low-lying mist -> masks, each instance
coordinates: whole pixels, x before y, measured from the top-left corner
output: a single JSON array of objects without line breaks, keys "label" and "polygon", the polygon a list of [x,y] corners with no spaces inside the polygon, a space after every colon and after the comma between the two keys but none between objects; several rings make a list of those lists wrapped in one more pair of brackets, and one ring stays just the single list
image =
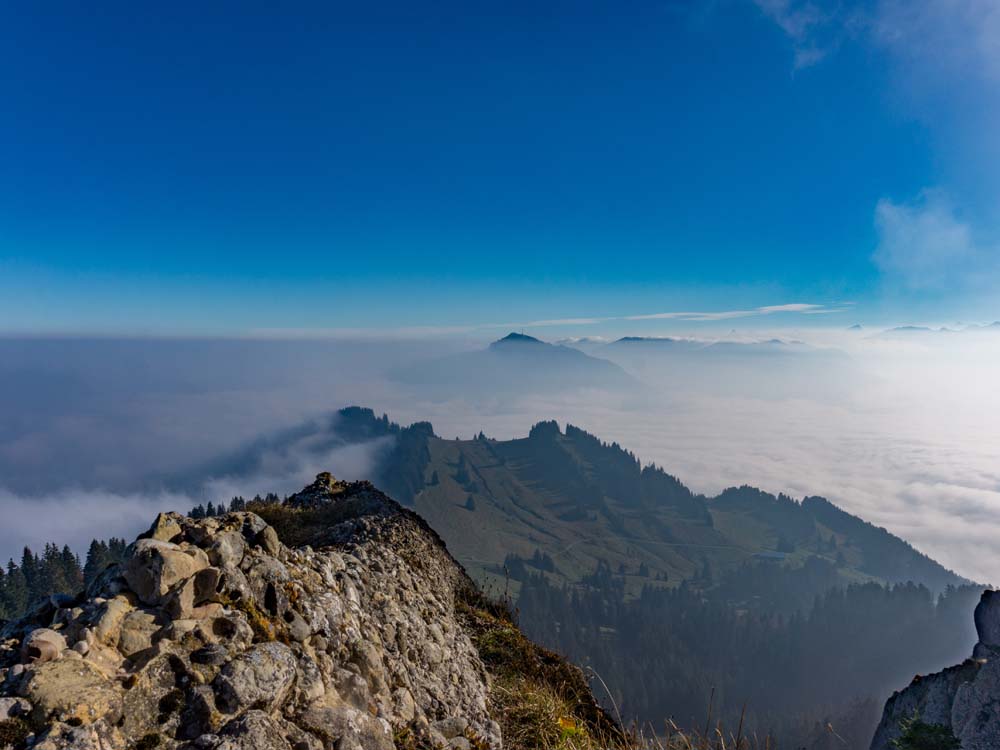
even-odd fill
[{"label": "low-lying mist", "polygon": [[817,329],[743,332],[736,335],[613,344],[590,340],[575,345],[591,357],[611,361],[627,374],[621,379],[603,363],[541,349],[542,360],[524,352],[497,377],[497,360],[481,356],[489,341],[445,338],[403,341],[247,340],[0,340],[0,504],[6,515],[0,534],[0,556],[18,556],[22,546],[54,541],[80,547],[93,537],[132,536],[159,510],[271,491],[291,492],[324,468],[346,478],[368,477],[383,443],[343,445],[328,421],[331,412],[350,403],[368,406],[400,423],[430,420],[441,437],[470,436],[482,430],[498,438],[522,436],[541,418],[573,423],[666,468],[695,490],[710,493],[743,483],[799,497],[815,493],[899,535],[957,572],[984,583],[999,579],[1000,553],[992,542],[1000,531],[1000,435],[996,418],[1000,413],[1000,332],[868,332]]}]

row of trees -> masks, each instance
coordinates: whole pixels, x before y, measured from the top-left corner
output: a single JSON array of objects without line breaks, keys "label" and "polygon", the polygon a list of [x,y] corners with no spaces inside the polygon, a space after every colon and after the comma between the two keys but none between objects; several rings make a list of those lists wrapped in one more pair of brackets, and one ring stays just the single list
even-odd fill
[{"label": "row of trees", "polygon": [[257,494],[250,502],[241,496],[234,496],[227,505],[223,501],[216,505],[210,501],[206,504],[200,504],[192,508],[189,512],[189,516],[194,519],[199,519],[224,515],[227,513],[245,511],[249,504],[276,504],[282,501],[276,493],[270,492],[263,496]]},{"label": "row of trees", "polygon": [[45,544],[42,554],[37,554],[25,546],[19,562],[9,561],[5,570],[0,567],[0,619],[9,619],[22,615],[35,603],[45,597],[59,593],[74,594],[96,577],[108,566],[122,560],[127,545],[123,539],[113,538],[107,541],[94,540],[90,545],[85,563],[81,564],[80,558],[67,546],[60,547],[52,543]]}]

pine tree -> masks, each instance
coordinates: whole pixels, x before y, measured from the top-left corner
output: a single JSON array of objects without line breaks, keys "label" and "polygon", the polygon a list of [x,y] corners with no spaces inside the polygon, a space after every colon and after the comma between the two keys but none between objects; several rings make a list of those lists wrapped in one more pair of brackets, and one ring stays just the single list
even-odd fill
[{"label": "pine tree", "polygon": [[26,594],[28,603],[33,602],[40,587],[40,564],[37,558],[28,546],[23,548],[20,569],[24,577],[26,588]]},{"label": "pine tree", "polygon": [[29,598],[28,586],[22,570],[11,559],[8,564],[3,595],[6,616],[11,617],[19,615],[26,609]]},{"label": "pine tree", "polygon": [[104,541],[92,540],[87,553],[83,574],[85,585],[88,585],[102,573],[110,563],[110,558],[109,547]]}]

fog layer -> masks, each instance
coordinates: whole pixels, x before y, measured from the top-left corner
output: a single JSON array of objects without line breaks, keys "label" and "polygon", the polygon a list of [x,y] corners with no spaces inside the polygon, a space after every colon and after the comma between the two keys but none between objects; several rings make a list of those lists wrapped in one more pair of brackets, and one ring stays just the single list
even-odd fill
[{"label": "fog layer", "polygon": [[[611,360],[632,376],[619,383],[587,375],[608,370],[584,361],[564,388],[538,387],[545,367],[519,352],[500,389],[485,387],[491,380],[453,355],[485,348],[489,341],[434,339],[407,342],[99,340],[0,340],[0,506],[6,513],[0,536],[0,556],[17,556],[21,546],[55,541],[80,547],[93,537],[130,536],[148,523],[155,511],[265,491],[290,492],[323,468],[348,478],[367,477],[383,444],[344,445],[328,415],[349,403],[369,406],[399,422],[430,420],[439,436],[469,436],[481,430],[500,438],[520,436],[540,418],[571,422],[667,468],[695,490],[710,493],[743,482],[798,497],[816,493],[897,534],[959,573],[983,582],[1000,580],[1000,552],[992,542],[1000,531],[999,427],[1000,331],[902,331],[890,333],[814,329],[807,331],[757,331],[719,337],[673,337],[682,343],[647,342],[631,347],[591,340],[578,345],[593,358]],[[461,378],[448,366],[462,361]]]}]

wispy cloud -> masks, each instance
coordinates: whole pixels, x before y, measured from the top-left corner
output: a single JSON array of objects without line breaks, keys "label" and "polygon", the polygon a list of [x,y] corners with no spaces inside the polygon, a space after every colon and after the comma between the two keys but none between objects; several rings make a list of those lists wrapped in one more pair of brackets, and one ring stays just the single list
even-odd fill
[{"label": "wispy cloud", "polygon": [[826,10],[816,3],[808,1],[803,2],[796,0],[754,0],[755,5],[770,19],[782,29],[792,42],[794,51],[794,64],[797,69],[812,66],[824,59],[836,43],[829,38],[828,30],[832,27],[835,15],[834,9]]},{"label": "wispy cloud", "polygon": [[873,257],[876,264],[889,279],[911,289],[935,289],[950,288],[957,283],[964,284],[974,269],[983,267],[987,255],[974,241],[971,227],[960,219],[944,194],[938,191],[927,191],[916,200],[908,203],[896,203],[886,198],[878,202],[875,213],[875,221],[879,239],[879,243]]},{"label": "wispy cloud", "polygon": [[842,305],[831,307],[822,304],[804,303],[790,303],[786,304],[765,306],[748,309],[717,311],[666,312],[628,316],[618,319],[632,321],[669,319],[687,321],[713,321],[771,315],[781,313],[815,314],[844,312],[846,308]]},{"label": "wispy cloud", "polygon": [[834,305],[811,303],[791,303],[762,306],[744,309],[690,311],[666,311],[651,313],[605,316],[586,316],[443,326],[396,326],[377,328],[278,328],[254,329],[247,334],[247,338],[276,339],[331,339],[360,340],[381,339],[386,340],[409,339],[468,334],[486,330],[502,329],[511,330],[597,325],[610,322],[625,321],[672,320],[691,322],[708,322],[782,314],[799,314],[808,315],[841,313],[850,309],[852,303],[842,302]]}]

